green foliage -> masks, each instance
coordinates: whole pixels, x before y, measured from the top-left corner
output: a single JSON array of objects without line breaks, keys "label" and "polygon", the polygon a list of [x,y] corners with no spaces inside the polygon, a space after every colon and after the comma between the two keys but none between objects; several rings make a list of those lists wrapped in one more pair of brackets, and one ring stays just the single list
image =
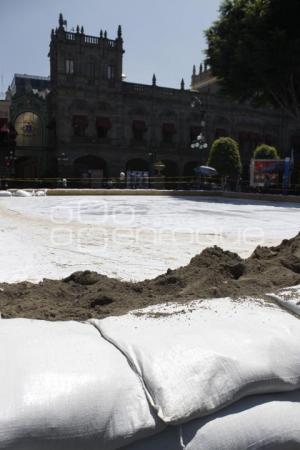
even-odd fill
[{"label": "green foliage", "polygon": [[223,177],[237,178],[240,174],[242,169],[238,143],[232,139],[227,137],[216,139],[211,147],[208,161],[208,165],[216,169],[219,175]]},{"label": "green foliage", "polygon": [[300,10],[300,0],[223,0],[220,10],[220,17],[206,32],[208,45],[207,54],[207,60],[211,67],[213,74],[219,78],[224,92],[241,101],[249,100],[256,104],[271,104],[281,108],[292,117],[300,120],[300,28],[299,24]]},{"label": "green foliage", "polygon": [[254,154],[254,158],[257,159],[279,159],[279,155],[277,150],[275,147],[264,144],[262,144],[255,149]]}]

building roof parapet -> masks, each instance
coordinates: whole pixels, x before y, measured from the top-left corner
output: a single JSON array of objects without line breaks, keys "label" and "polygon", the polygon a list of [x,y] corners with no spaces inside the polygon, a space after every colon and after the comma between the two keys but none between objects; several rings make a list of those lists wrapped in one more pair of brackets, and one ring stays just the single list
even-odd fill
[{"label": "building roof parapet", "polygon": [[65,39],[68,41],[74,42],[79,42],[90,45],[99,45],[105,48],[114,48],[118,45],[117,44],[116,40],[110,39],[106,37],[100,36],[100,37],[79,33],[71,32],[67,31],[69,32],[65,32]]},{"label": "building roof parapet", "polygon": [[14,76],[14,78],[31,79],[37,80],[50,81],[50,76],[39,76],[35,75],[23,74],[15,73]]},{"label": "building roof parapet", "polygon": [[[182,99],[183,98],[190,102],[193,97],[200,95],[198,91],[187,90],[172,88],[163,87],[155,85],[149,85],[136,83],[126,82],[128,81],[122,83],[122,88],[124,93],[141,94],[157,95],[166,98],[174,99],[178,98]],[[206,97],[206,95],[201,94],[201,97]]]},{"label": "building roof parapet", "polygon": [[83,25],[80,28],[78,24],[75,31],[73,27],[71,31],[66,30],[67,22],[63,16],[60,12],[59,19],[59,27],[51,30],[51,41],[55,41],[58,37],[59,40],[65,40],[71,42],[92,45],[98,46],[99,45],[103,48],[122,48],[123,41],[122,36],[122,30],[121,25],[118,26],[117,35],[116,39],[109,39],[107,35],[107,31],[100,30],[100,36],[93,36],[85,34]]},{"label": "building roof parapet", "polygon": [[156,84],[148,85],[144,84],[127,82],[123,82],[122,86],[124,91],[130,93],[152,93],[154,92],[167,97],[171,97],[179,95],[181,95],[184,93],[190,94],[190,91],[183,91],[182,89],[170,88],[158,86]]},{"label": "building roof parapet", "polygon": [[210,67],[207,62],[208,61],[204,61],[204,63],[201,63],[199,67],[199,71],[197,73],[196,68],[194,64],[193,69],[191,83],[192,89],[199,89],[210,84],[216,84],[217,82],[217,78],[213,75]]}]

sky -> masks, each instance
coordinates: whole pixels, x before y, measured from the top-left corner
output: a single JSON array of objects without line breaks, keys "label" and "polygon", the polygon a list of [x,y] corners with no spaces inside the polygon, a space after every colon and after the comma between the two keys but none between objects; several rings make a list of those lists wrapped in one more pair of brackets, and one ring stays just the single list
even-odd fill
[{"label": "sky", "polygon": [[189,88],[193,64],[198,66],[203,59],[206,45],[204,32],[217,18],[221,0],[77,0],[0,0],[0,92],[5,91],[12,80],[14,73],[22,73],[45,76],[49,76],[49,66],[48,53],[51,29],[58,26],[58,16],[61,11],[67,21],[68,31],[79,24],[84,26],[85,34],[98,36],[101,28],[107,30],[110,40],[116,37],[118,24],[122,25],[125,52],[123,72],[127,75],[127,81],[150,84],[155,72],[158,86],[179,87],[182,77]]}]

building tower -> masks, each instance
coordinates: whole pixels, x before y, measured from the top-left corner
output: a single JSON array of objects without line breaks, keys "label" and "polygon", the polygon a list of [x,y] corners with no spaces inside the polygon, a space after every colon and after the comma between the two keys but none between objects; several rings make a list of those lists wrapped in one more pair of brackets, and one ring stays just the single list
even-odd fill
[{"label": "building tower", "polygon": [[69,172],[68,168],[75,167],[75,160],[84,156],[85,160],[80,160],[79,168],[75,170],[76,174],[88,173],[91,168],[91,160],[94,160],[93,167],[101,168],[102,172],[106,173],[103,165],[96,161],[105,150],[104,142],[107,137],[114,139],[110,134],[111,124],[111,115],[106,111],[113,97],[114,105],[121,99],[122,91],[123,42],[121,25],[118,27],[116,39],[108,39],[107,31],[100,31],[99,36],[92,36],[85,34],[84,28],[77,25],[76,31],[70,32],[66,30],[66,22],[60,13],[58,28],[52,30],[49,55],[50,59],[50,69],[51,91],[48,99],[51,147],[55,150],[54,158],[58,161],[58,171],[59,175],[65,175]]},{"label": "building tower", "polygon": [[49,51],[50,63],[50,67],[51,89],[64,86],[71,88],[82,87],[82,85],[87,85],[103,89],[120,88],[122,80],[123,52],[124,54],[121,25],[118,27],[117,38],[113,40],[107,38],[107,32],[100,32],[99,37],[86,35],[83,27],[77,26],[76,32],[72,32],[66,31],[65,26],[66,22],[60,13],[59,20],[59,27],[51,31],[50,53]]}]

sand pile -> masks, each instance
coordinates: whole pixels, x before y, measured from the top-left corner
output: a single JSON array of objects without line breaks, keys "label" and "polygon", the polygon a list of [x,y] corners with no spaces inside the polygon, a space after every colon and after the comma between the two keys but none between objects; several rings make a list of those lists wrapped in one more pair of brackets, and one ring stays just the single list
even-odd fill
[{"label": "sand pile", "polygon": [[169,270],[164,274],[154,279],[136,283],[124,282],[89,271],[75,273],[63,280],[44,280],[38,284],[33,284],[26,282],[14,284],[0,284],[0,310],[3,317],[21,317],[52,320],[84,320],[91,317],[102,318],[111,315],[123,314],[134,309],[169,301],[186,302],[194,299],[230,296],[234,298],[246,296],[262,296],[268,292],[274,292],[280,288],[300,284],[300,232],[294,239],[284,240],[278,247],[257,247],[253,254],[247,259],[242,259],[236,254],[217,247],[208,248],[193,258],[188,265],[174,270]]}]

